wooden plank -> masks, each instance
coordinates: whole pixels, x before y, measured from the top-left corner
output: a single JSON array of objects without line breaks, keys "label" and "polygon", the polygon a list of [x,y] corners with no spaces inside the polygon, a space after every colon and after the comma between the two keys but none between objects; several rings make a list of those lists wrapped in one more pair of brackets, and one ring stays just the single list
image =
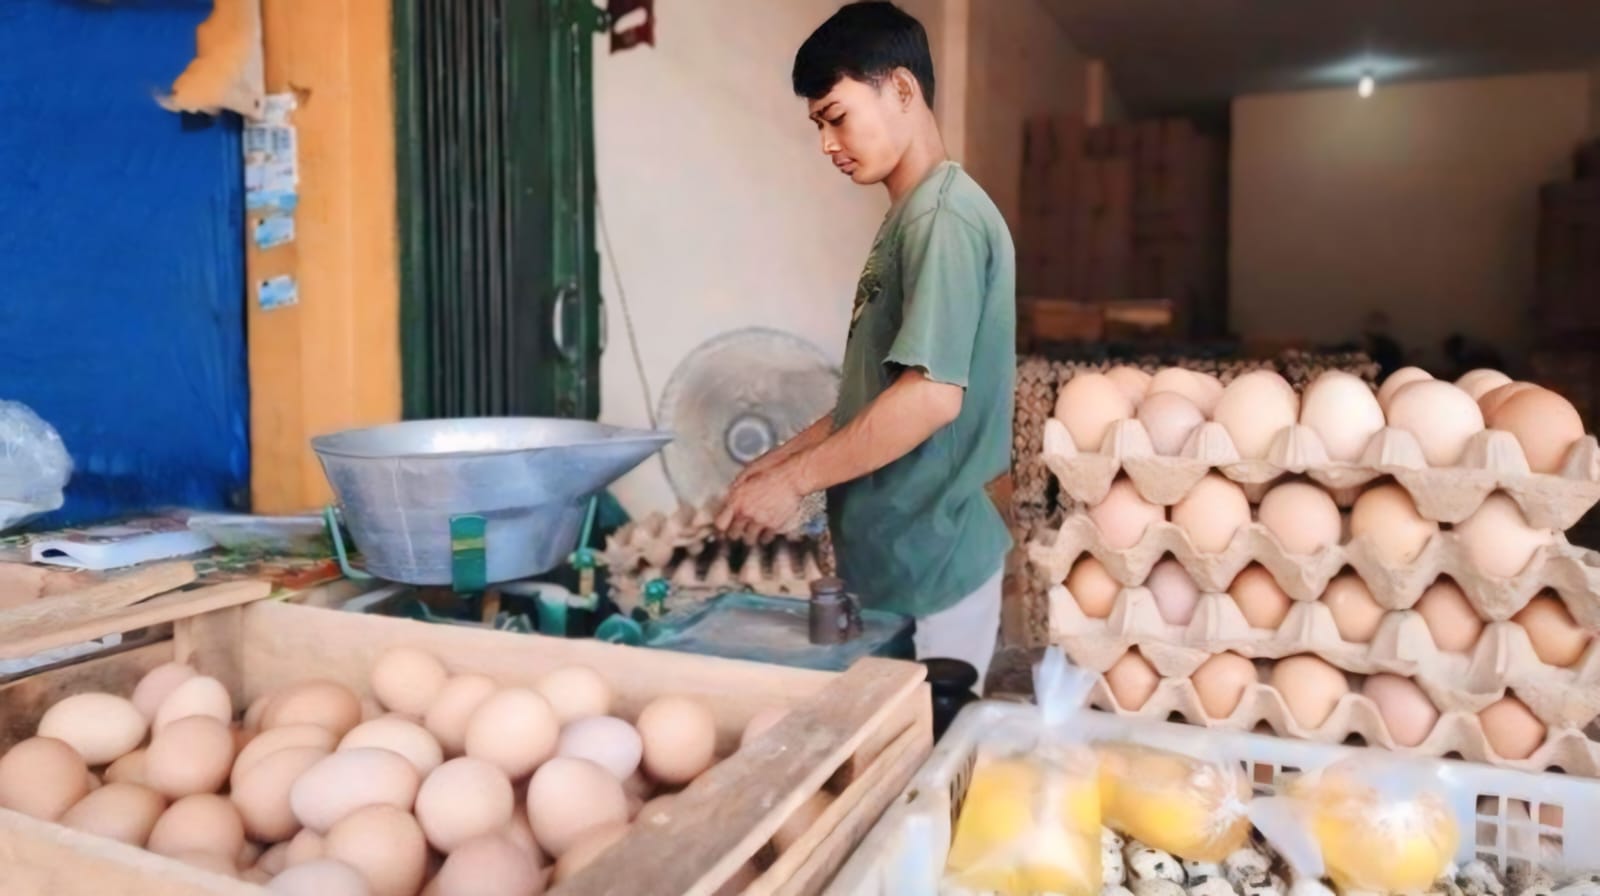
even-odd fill
[{"label": "wooden plank", "polygon": [[10,896],[143,896],[262,896],[264,889],[202,870],[132,846],[90,835],[0,809],[0,891]]},{"label": "wooden plank", "polygon": [[175,660],[190,664],[203,673],[217,679],[227,688],[235,708],[245,706],[242,671],[238,647],[242,634],[242,606],[231,606],[201,615],[178,620],[174,623],[173,650]]},{"label": "wooden plank", "polygon": [[123,695],[130,694],[140,678],[151,669],[174,658],[171,642],[162,642],[86,660],[54,670],[38,673],[0,686],[0,752],[34,734],[39,720],[50,706],[75,693],[99,691]]},{"label": "wooden plank", "polygon": [[137,569],[104,581],[45,599],[32,601],[0,613],[0,642],[15,632],[41,630],[54,625],[63,625],[74,620],[105,613],[181,587],[194,581],[197,577],[193,566],[187,562],[157,564]]},{"label": "wooden plank", "polygon": [[54,648],[81,643],[116,633],[125,633],[226,607],[259,600],[268,596],[272,590],[268,582],[238,581],[209,586],[189,591],[172,592],[144,602],[89,616],[58,613],[5,629],[0,635],[0,659],[13,659],[31,656]]}]

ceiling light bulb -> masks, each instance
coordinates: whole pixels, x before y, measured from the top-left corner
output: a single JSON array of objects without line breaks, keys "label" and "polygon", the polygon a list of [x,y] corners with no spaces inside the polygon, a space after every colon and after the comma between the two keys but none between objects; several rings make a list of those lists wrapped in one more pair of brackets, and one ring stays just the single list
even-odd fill
[{"label": "ceiling light bulb", "polygon": [[1358,95],[1363,98],[1368,98],[1374,93],[1375,87],[1375,81],[1373,77],[1370,73],[1364,73],[1361,77],[1358,84]]}]

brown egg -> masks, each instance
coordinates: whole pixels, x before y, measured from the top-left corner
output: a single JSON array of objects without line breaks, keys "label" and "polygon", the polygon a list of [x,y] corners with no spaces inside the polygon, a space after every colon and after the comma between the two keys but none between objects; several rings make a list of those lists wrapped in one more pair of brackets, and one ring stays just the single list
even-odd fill
[{"label": "brown egg", "polygon": [[1209,719],[1218,720],[1229,718],[1235,712],[1248,688],[1258,682],[1258,675],[1254,665],[1249,659],[1230,652],[1214,655],[1197,668],[1191,677],[1191,681],[1204,711]]},{"label": "brown egg", "polygon": [[237,811],[228,799],[212,794],[197,794],[177,800],[159,817],[150,833],[147,845],[149,851],[173,857],[187,852],[206,853],[227,857],[230,863],[243,847],[245,836],[243,825]]},{"label": "brown egg", "polygon": [[539,845],[557,860],[593,830],[606,824],[625,823],[629,816],[626,797],[619,782],[606,770],[586,760],[558,756],[545,763],[534,774],[529,784],[526,805],[531,828]]},{"label": "brown egg", "polygon": [[558,745],[558,755],[588,759],[605,768],[622,781],[630,777],[638,769],[642,759],[642,740],[636,729],[623,720],[607,716],[592,716],[573,721],[562,730]]},{"label": "brown egg", "polygon": [[1165,521],[1164,508],[1147,501],[1139,495],[1131,480],[1123,477],[1114,481],[1105,499],[1088,509],[1088,515],[1099,531],[1102,543],[1111,548],[1121,550],[1137,545],[1149,526]]},{"label": "brown egg", "polygon": [[1101,373],[1079,373],[1067,381],[1062,387],[1058,395],[1054,416],[1065,425],[1079,452],[1096,453],[1100,451],[1109,432],[1116,422],[1133,418],[1134,406],[1117,384]]},{"label": "brown egg", "polygon": [[1432,381],[1433,377],[1424,370],[1414,367],[1406,367],[1398,370],[1385,379],[1378,389],[1377,398],[1383,410],[1387,413],[1394,396],[1407,385],[1418,382]]},{"label": "brown egg", "polygon": [[1074,564],[1065,583],[1084,615],[1090,618],[1106,619],[1111,613],[1121,586],[1110,574],[1102,563],[1091,555],[1085,555]]},{"label": "brown egg", "polygon": [[560,884],[588,866],[627,835],[630,826],[625,823],[617,823],[602,826],[591,831],[569,849],[554,866],[552,884]]},{"label": "brown egg", "polygon": [[1145,398],[1152,380],[1152,375],[1138,368],[1120,364],[1106,371],[1105,376],[1119,387],[1133,405],[1138,406]]},{"label": "brown egg", "polygon": [[341,750],[369,747],[386,749],[404,756],[416,767],[420,775],[426,776],[443,762],[443,749],[436,739],[420,725],[395,717],[382,717],[361,724],[352,729],[338,744]]},{"label": "brown egg", "polygon": [[111,694],[90,692],[70,695],[47,709],[38,725],[37,736],[59,739],[73,747],[89,765],[98,766],[110,763],[138,747],[148,731],[148,720],[131,701]]},{"label": "brown egg", "polygon": [[1490,746],[1496,756],[1503,759],[1517,760],[1529,758],[1543,744],[1546,734],[1546,727],[1521,701],[1508,695],[1479,712],[1478,717]]},{"label": "brown egg", "polygon": [[150,789],[136,784],[113,783],[89,793],[62,816],[60,822],[63,826],[143,848],[157,821],[167,807],[166,800]]},{"label": "brown egg", "polygon": [[272,845],[263,852],[255,866],[270,876],[280,873],[288,866],[287,857],[290,844],[286,842]]},{"label": "brown egg", "polygon": [[1410,432],[1417,439],[1428,465],[1437,468],[1450,467],[1460,462],[1470,438],[1484,429],[1484,419],[1478,403],[1468,394],[1450,383],[1434,380],[1428,380],[1407,385],[1395,394],[1386,409],[1389,426]]},{"label": "brown egg", "polygon": [[1497,405],[1493,414],[1487,421],[1490,428],[1511,433],[1519,442],[1533,472],[1555,474],[1560,472],[1572,447],[1585,435],[1582,419],[1570,401],[1550,390],[1535,388],[1515,392]]},{"label": "brown egg", "polygon": [[465,755],[493,763],[512,779],[525,777],[554,755],[558,741],[560,722],[547,700],[535,691],[522,688],[507,688],[499,691],[483,702],[470,718],[464,739]]},{"label": "brown egg", "polygon": [[614,697],[611,686],[599,673],[585,666],[572,665],[556,669],[542,676],[536,684],[536,689],[549,703],[562,725],[584,718],[604,716],[610,712]]},{"label": "brown egg", "polygon": [[1546,591],[1532,599],[1512,620],[1526,629],[1532,648],[1541,662],[1558,667],[1569,667],[1577,664],[1590,644],[1593,636],[1578,624],[1560,598]]},{"label": "brown egg", "polygon": [[1500,371],[1489,369],[1475,369],[1463,375],[1456,380],[1456,385],[1471,396],[1476,401],[1481,400],[1488,392],[1513,382],[1510,377]]},{"label": "brown egg", "polygon": [[321,759],[294,781],[290,793],[290,803],[296,818],[306,827],[324,835],[335,823],[357,809],[370,805],[388,805],[409,811],[419,790],[420,778],[414,766],[403,757],[385,749],[359,748],[336,752]]},{"label": "brown egg", "polygon": [[126,754],[114,762],[105,770],[104,779],[105,783],[126,783],[146,785],[145,764],[146,750],[139,749]]},{"label": "brown egg", "polygon": [[449,674],[442,663],[431,654],[416,648],[402,646],[386,650],[374,663],[371,675],[372,690],[380,704],[387,709],[420,717],[424,715],[449,678]]},{"label": "brown egg", "polygon": [[1483,622],[1460,588],[1448,578],[1442,578],[1423,592],[1414,608],[1424,619],[1437,647],[1446,652],[1469,652],[1476,644],[1483,630]]},{"label": "brown egg", "polygon": [[254,867],[263,853],[263,847],[257,843],[247,840],[241,849],[236,860],[237,868],[246,869]]},{"label": "brown egg", "polygon": [[716,757],[716,721],[714,715],[699,701],[688,697],[669,696],[656,699],[646,706],[639,716],[636,726],[642,742],[642,767],[654,781],[670,785],[687,784],[714,764]]},{"label": "brown egg", "polygon": [[1480,409],[1486,420],[1498,412],[1499,406],[1512,397],[1525,391],[1539,389],[1536,385],[1524,382],[1513,382],[1495,388],[1486,393],[1479,398]]},{"label": "brown egg", "polygon": [[826,791],[820,791],[813,795],[788,817],[773,837],[772,842],[779,853],[787,852],[816,825],[833,801],[833,796]]},{"label": "brown egg", "polygon": [[214,678],[196,675],[178,683],[158,707],[152,725],[152,732],[158,732],[175,721],[194,716],[209,717],[226,725],[231,722],[233,714],[231,697],[225,686]]},{"label": "brown egg", "polygon": [[1155,692],[1160,682],[1160,677],[1154,668],[1135,650],[1129,650],[1106,671],[1104,676],[1108,687],[1119,708],[1125,711],[1136,711],[1142,708]]},{"label": "brown egg", "polygon": [[145,776],[148,786],[170,799],[218,792],[228,778],[230,767],[234,758],[234,740],[231,732],[225,724],[209,716],[192,716],[179,719],[157,730],[146,751]]},{"label": "brown egg", "polygon": [[463,674],[450,679],[441,689],[424,717],[424,727],[438,739],[448,758],[463,755],[467,727],[472,714],[499,689],[496,683],[485,675]]},{"label": "brown egg", "polygon": [[1207,418],[1211,417],[1224,390],[1220,381],[1214,376],[1181,368],[1165,368],[1155,374],[1148,388],[1147,396],[1168,392],[1176,393],[1190,400]]},{"label": "brown egg", "polygon": [[740,742],[741,748],[749,744],[787,716],[789,709],[783,706],[771,706],[758,711],[746,724],[741,735]]},{"label": "brown egg", "polygon": [[1278,433],[1296,422],[1299,415],[1299,397],[1277,372],[1258,370],[1240,375],[1225,388],[1212,415],[1214,420],[1227,430],[1240,457],[1244,459],[1266,459],[1273,440]]},{"label": "brown egg", "polygon": [[1241,487],[1217,474],[1213,473],[1205,476],[1171,510],[1171,521],[1184,530],[1199,551],[1215,554],[1225,551],[1238,531],[1251,523],[1250,504]]},{"label": "brown egg", "polygon": [[1177,560],[1169,557],[1154,565],[1146,582],[1146,587],[1151,593],[1156,604],[1158,613],[1165,622],[1174,625],[1187,625],[1191,622],[1198,603],[1199,591],[1193,579]]},{"label": "brown egg", "polygon": [[320,726],[306,724],[287,726],[264,731],[241,749],[234,763],[230,778],[233,787],[237,787],[243,774],[264,758],[278,751],[296,747],[310,747],[318,749],[325,753],[333,752],[338,741],[329,730]]},{"label": "brown egg", "polygon": [[1272,668],[1270,684],[1283,698],[1291,715],[1301,728],[1310,731],[1320,728],[1332,714],[1340,699],[1349,692],[1348,682],[1344,674],[1321,658],[1310,655],[1298,655],[1277,661]]},{"label": "brown egg", "polygon": [[1376,634],[1387,612],[1376,601],[1367,585],[1355,573],[1344,573],[1333,579],[1327,587],[1321,599],[1328,607],[1341,637],[1350,643],[1368,643]]},{"label": "brown egg", "polygon": [[373,896],[366,882],[358,871],[341,862],[323,859],[292,867],[273,878],[267,885],[268,891],[279,896]]},{"label": "brown egg", "polygon": [[1385,564],[1402,567],[1416,560],[1428,543],[1439,532],[1438,523],[1422,518],[1409,494],[1397,484],[1389,483],[1365,490],[1357,499],[1351,511],[1350,526],[1352,540],[1362,538],[1367,539]]},{"label": "brown egg", "polygon": [[387,805],[373,805],[356,810],[333,825],[324,839],[325,857],[347,864],[362,874],[374,896],[414,896],[423,885],[428,845],[419,826],[407,811]]},{"label": "brown egg", "polygon": [[526,811],[513,811],[510,824],[502,831],[502,835],[524,850],[541,869],[550,863],[534,837]]},{"label": "brown egg", "polygon": [[1397,744],[1407,747],[1414,747],[1422,743],[1434,729],[1440,714],[1424,691],[1411,680],[1390,674],[1379,674],[1368,677],[1363,684],[1362,693],[1375,704],[1389,734]]},{"label": "brown egg", "polygon": [[1275,630],[1284,622],[1292,605],[1292,600],[1277,583],[1268,570],[1258,564],[1252,564],[1240,573],[1230,586],[1229,592],[1245,619],[1252,628]]},{"label": "brown egg", "polygon": [[1205,422],[1205,415],[1189,398],[1174,392],[1163,392],[1150,395],[1139,407],[1137,416],[1148,434],[1155,453],[1164,456],[1179,456],[1192,433]]},{"label": "brown egg", "polygon": [[290,791],[295,781],[329,753],[319,747],[288,747],[265,756],[236,778],[230,797],[241,815],[247,834],[252,838],[266,842],[284,841],[294,836],[302,828],[290,805]]},{"label": "brown egg", "polygon": [[1384,412],[1372,389],[1360,378],[1342,371],[1327,371],[1316,378],[1305,391],[1300,412],[1300,422],[1318,434],[1330,460],[1337,462],[1354,463],[1359,461],[1371,439],[1385,426]]},{"label": "brown egg", "polygon": [[1531,527],[1514,501],[1501,492],[1490,495],[1470,517],[1454,527],[1454,531],[1469,560],[1477,570],[1487,576],[1512,579],[1526,569],[1540,549],[1551,542],[1553,537],[1550,531]]},{"label": "brown egg", "polygon": [[537,896],[544,891],[544,877],[538,865],[521,849],[503,836],[486,836],[464,845],[447,859],[425,892],[423,896]]},{"label": "brown egg", "polygon": [[167,662],[155,667],[145,674],[137,684],[131,697],[132,702],[147,720],[154,720],[161,705],[176,687],[189,679],[197,676],[198,672],[191,666],[185,663]]},{"label": "brown egg", "polygon": [[249,732],[260,732],[261,722],[272,699],[273,694],[263,694],[250,703],[242,720],[243,727]]},{"label": "brown egg", "polygon": [[441,852],[449,853],[467,841],[506,829],[516,808],[511,782],[498,767],[480,760],[463,757],[448,761],[435,769],[422,784],[415,802],[416,815],[428,841]]},{"label": "brown egg", "polygon": [[1339,544],[1341,539],[1342,521],[1338,507],[1326,491],[1314,485],[1303,482],[1287,482],[1274,487],[1264,495],[1259,506],[1259,520],[1291,554],[1309,555]]},{"label": "brown egg", "polygon": [[337,737],[341,737],[361,722],[361,701],[353,691],[335,682],[323,680],[312,680],[291,685],[275,694],[261,721],[263,730],[293,725],[310,724],[326,728]]},{"label": "brown egg", "polygon": [[288,843],[285,856],[286,866],[292,867],[314,861],[324,857],[324,838],[313,830],[305,829],[296,834]]}]

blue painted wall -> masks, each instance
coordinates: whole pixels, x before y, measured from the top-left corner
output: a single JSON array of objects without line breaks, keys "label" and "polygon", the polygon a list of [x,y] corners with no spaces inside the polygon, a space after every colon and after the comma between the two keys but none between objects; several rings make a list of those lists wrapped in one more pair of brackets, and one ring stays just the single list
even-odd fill
[{"label": "blue painted wall", "polygon": [[169,505],[218,508],[243,499],[249,485],[242,175],[238,119],[191,119],[163,111],[151,97],[180,73],[193,54],[194,27],[206,16],[210,0],[0,0],[0,397],[24,401],[59,429],[77,465],[66,507],[46,524],[76,522]]}]

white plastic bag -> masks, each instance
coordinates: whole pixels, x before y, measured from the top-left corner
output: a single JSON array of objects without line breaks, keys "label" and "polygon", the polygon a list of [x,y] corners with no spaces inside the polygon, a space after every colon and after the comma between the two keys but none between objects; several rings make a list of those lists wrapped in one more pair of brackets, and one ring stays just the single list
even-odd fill
[{"label": "white plastic bag", "polygon": [[0,533],[60,507],[64,502],[63,490],[72,473],[72,460],[58,432],[26,405],[15,401],[0,400]]}]

